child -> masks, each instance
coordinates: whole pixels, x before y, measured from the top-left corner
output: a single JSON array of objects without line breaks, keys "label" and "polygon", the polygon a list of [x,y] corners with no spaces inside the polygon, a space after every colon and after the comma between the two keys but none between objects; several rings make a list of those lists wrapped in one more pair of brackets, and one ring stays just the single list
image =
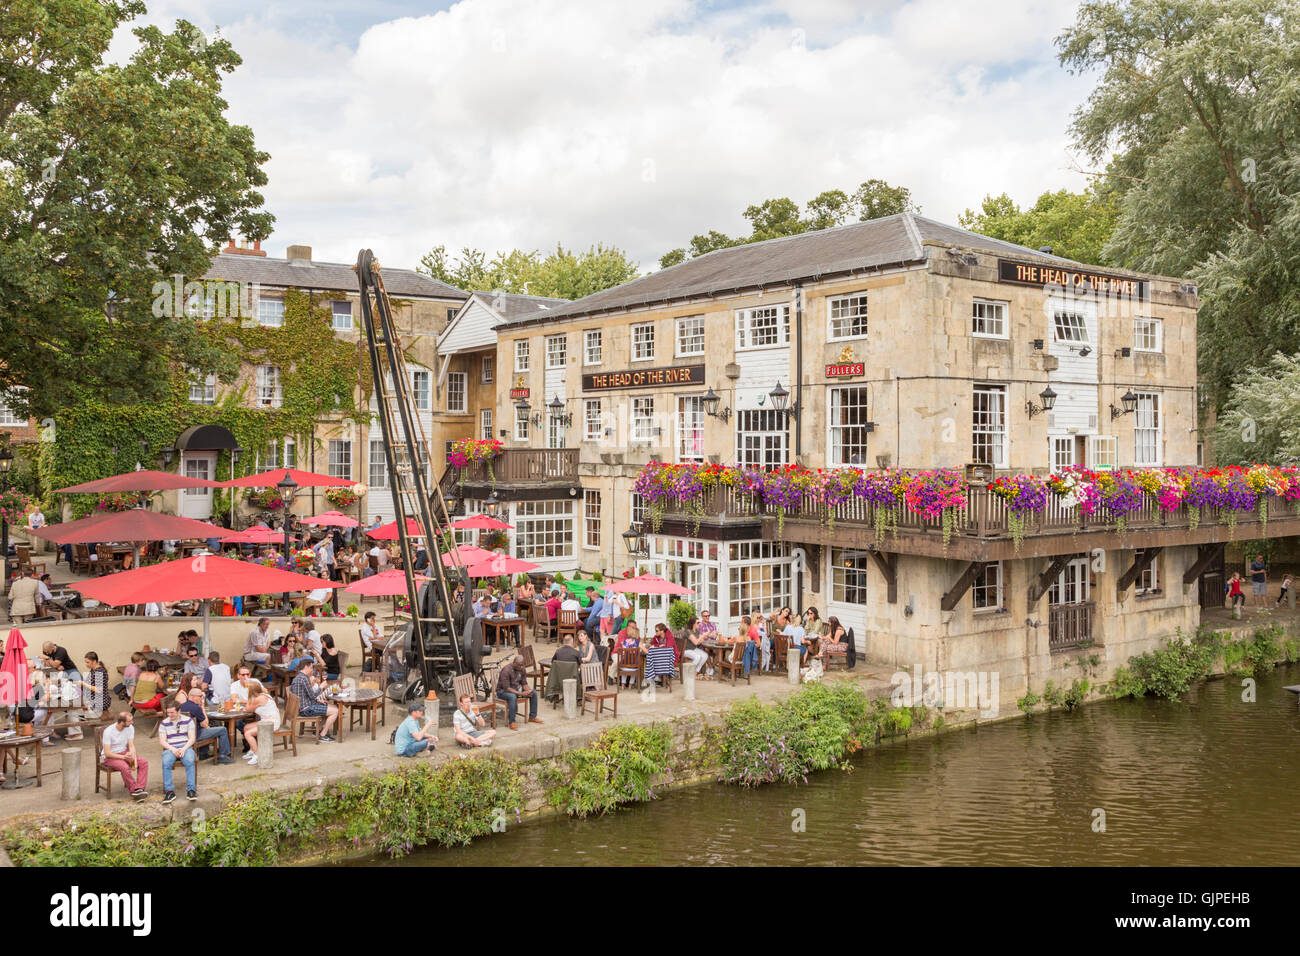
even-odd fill
[{"label": "child", "polygon": [[1236,608],[1239,604],[1244,606],[1245,602],[1244,593],[1242,587],[1242,581],[1240,572],[1234,572],[1230,579],[1228,587],[1232,608]]},{"label": "child", "polygon": [[1283,578],[1279,595],[1276,606],[1280,608],[1287,599],[1288,593],[1292,583],[1293,577],[1289,572]]},{"label": "child", "polygon": [[130,663],[123,669],[123,683],[128,695],[133,692],[139,675],[145,660],[143,653],[135,652],[131,654]]}]

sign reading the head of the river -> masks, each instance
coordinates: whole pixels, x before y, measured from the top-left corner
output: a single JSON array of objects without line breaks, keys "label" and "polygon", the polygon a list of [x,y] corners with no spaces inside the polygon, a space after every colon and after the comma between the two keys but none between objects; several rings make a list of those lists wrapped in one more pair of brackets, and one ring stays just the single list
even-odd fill
[{"label": "sign reading the head of the river", "polygon": [[696,365],[595,373],[582,375],[582,390],[587,391],[642,388],[666,386],[704,385],[705,365]]},{"label": "sign reading the head of the river", "polygon": [[1033,263],[998,259],[998,277],[1000,282],[1039,287],[1056,286],[1067,292],[1085,294],[1097,294],[1146,300],[1148,291],[1146,280]]}]

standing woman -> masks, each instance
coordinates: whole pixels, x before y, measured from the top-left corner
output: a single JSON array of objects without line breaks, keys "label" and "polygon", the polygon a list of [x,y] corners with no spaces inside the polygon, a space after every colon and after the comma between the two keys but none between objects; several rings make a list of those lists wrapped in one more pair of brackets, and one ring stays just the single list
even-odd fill
[{"label": "standing woman", "polygon": [[258,680],[250,680],[247,686],[249,697],[249,708],[258,715],[258,722],[247,724],[244,729],[244,737],[250,748],[249,753],[244,756],[251,767],[257,764],[258,732],[260,727],[267,726],[270,730],[265,740],[268,746],[274,746],[273,732],[280,728],[281,717],[277,705]]}]

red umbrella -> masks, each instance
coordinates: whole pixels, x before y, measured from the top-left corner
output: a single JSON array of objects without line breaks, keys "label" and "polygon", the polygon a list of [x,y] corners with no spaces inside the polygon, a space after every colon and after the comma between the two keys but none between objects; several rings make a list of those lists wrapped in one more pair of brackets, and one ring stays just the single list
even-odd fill
[{"label": "red umbrella", "polygon": [[96,493],[139,492],[189,488],[207,488],[220,487],[219,483],[213,481],[188,477],[180,474],[148,470],[139,470],[57,489],[55,493]]},{"label": "red umbrella", "polygon": [[481,514],[452,522],[448,527],[460,530],[513,530],[513,526],[487,515]]},{"label": "red umbrella", "polygon": [[[407,594],[407,587],[405,573],[400,570],[388,570],[362,579],[347,586],[344,590],[350,593],[372,596],[398,596]],[[416,575],[415,579],[418,585],[433,580],[427,577]]]},{"label": "red umbrella", "polygon": [[443,564],[448,567],[459,564],[467,566],[472,563],[482,562],[494,557],[495,553],[472,545],[461,545],[453,551],[443,554],[441,559]]},{"label": "red umbrella", "polygon": [[694,594],[692,590],[679,585],[651,573],[644,573],[635,577],[622,580],[610,586],[610,590],[627,593],[650,594],[685,595]]},{"label": "red umbrella", "polygon": [[28,694],[28,669],[26,656],[24,652],[27,645],[18,628],[12,628],[6,642],[3,662],[0,662],[0,705],[15,708],[27,702]]},{"label": "red umbrella", "polygon": [[[396,540],[399,536],[396,520],[387,523],[365,533],[370,537],[377,540]],[[407,535],[413,537],[423,537],[424,533],[413,518],[407,518]]]},{"label": "red umbrella", "polygon": [[33,534],[57,544],[96,543],[119,541],[148,541],[202,539],[221,536],[226,530],[212,524],[178,516],[168,515],[143,509],[133,509],[125,511],[97,514],[83,519],[35,529]]},{"label": "red umbrella", "polygon": [[261,544],[282,545],[284,538],[283,531],[279,531],[258,525],[254,525],[240,532],[227,532],[219,536],[222,543],[243,544]]},{"label": "red umbrella", "polygon": [[280,468],[219,483],[218,487],[236,487],[251,488],[272,487],[284,480],[286,474],[300,487],[308,487],[321,486],[330,487],[349,486],[354,484],[353,480],[293,469]]},{"label": "red umbrella", "polygon": [[486,578],[510,575],[538,570],[540,566],[526,561],[502,554],[494,554],[487,558],[466,567],[467,574],[472,578]]},{"label": "red umbrella", "polygon": [[300,523],[305,525],[339,527],[344,528],[354,528],[359,525],[357,519],[347,516],[337,511],[329,511],[313,517],[301,519]]}]

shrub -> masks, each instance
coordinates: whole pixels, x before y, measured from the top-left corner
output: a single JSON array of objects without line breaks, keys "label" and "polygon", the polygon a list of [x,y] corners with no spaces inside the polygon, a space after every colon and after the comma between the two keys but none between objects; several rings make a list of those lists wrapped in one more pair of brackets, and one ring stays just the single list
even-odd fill
[{"label": "shrub", "polygon": [[679,633],[687,628],[692,620],[697,617],[695,605],[690,602],[678,599],[672,601],[667,611],[666,622],[673,631]]},{"label": "shrub", "polygon": [[1073,710],[1085,701],[1091,685],[1089,680],[1085,679],[1075,679],[1072,683],[1070,689],[1064,693],[1064,705],[1069,710]]},{"label": "shrub", "polygon": [[548,799],[552,806],[572,816],[584,818],[591,814],[604,814],[624,804],[653,799],[652,781],[668,768],[674,738],[668,726],[656,724],[647,728],[623,723],[604,730],[594,745],[565,753],[564,760],[570,771],[570,778],[549,790]]},{"label": "shrub", "polygon": [[1048,680],[1045,685],[1044,690],[1042,695],[1045,706],[1049,709],[1059,708],[1065,705],[1065,694],[1052,680]]},{"label": "shrub", "polygon": [[346,607],[344,612],[345,616],[350,618],[359,616],[360,609],[357,603],[349,603]]},{"label": "shrub", "polygon": [[1021,711],[1027,715],[1031,714],[1036,706],[1040,703],[1041,699],[1034,691],[1028,690],[1026,694],[1016,701],[1016,705]]},{"label": "shrub", "polygon": [[1137,696],[1152,694],[1169,699],[1176,699],[1186,692],[1193,681],[1208,675],[1215,659],[1214,643],[1199,640],[1190,642],[1182,633],[1167,641],[1164,647],[1131,658],[1128,665],[1131,675],[1129,682],[1130,692]]}]

